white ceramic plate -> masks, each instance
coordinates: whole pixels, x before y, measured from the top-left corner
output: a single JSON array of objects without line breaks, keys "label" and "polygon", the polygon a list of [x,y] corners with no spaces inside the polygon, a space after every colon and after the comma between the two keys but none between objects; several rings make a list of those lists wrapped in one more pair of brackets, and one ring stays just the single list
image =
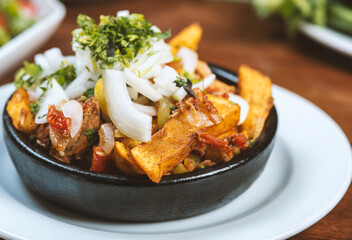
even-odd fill
[{"label": "white ceramic plate", "polygon": [[[244,193],[226,206],[206,214],[182,220],[154,223],[136,223],[110,222],[89,218],[65,211],[41,200],[24,187],[6,151],[4,139],[0,138],[0,151],[2,155],[0,163],[0,236],[5,238],[18,239],[83,239],[87,240],[106,239],[141,239],[145,240],[170,239],[199,239],[203,240],[212,239],[280,239],[289,237],[307,228],[325,216],[340,200],[348,188],[351,181],[352,160],[351,155],[351,147],[345,135],[334,121],[321,110],[306,100],[282,88],[274,86],[273,91],[279,118],[279,125],[276,144],[264,172],[252,186]],[[0,100],[1,106],[13,90],[12,86],[7,85],[0,88]],[[3,131],[0,127],[0,137]]]},{"label": "white ceramic plate", "polygon": [[307,22],[302,22],[300,26],[300,30],[306,35],[312,39],[332,49],[348,56],[352,57],[352,37],[336,31],[330,28],[317,26]]},{"label": "white ceramic plate", "polygon": [[21,62],[45,42],[54,32],[57,28],[59,24],[63,19],[66,13],[66,10],[63,4],[57,0],[31,0],[38,7],[39,13],[39,20],[32,26],[11,40],[0,48],[0,77],[3,76],[10,71],[13,70],[12,68]]}]

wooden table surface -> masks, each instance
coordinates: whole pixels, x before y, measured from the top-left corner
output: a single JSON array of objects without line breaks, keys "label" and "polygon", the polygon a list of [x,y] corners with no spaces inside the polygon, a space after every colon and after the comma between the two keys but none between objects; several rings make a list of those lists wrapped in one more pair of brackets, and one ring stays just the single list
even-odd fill
[{"label": "wooden table surface", "polygon": [[[204,35],[199,47],[199,54],[201,59],[235,70],[244,63],[257,68],[271,77],[274,83],[290,90],[302,96],[317,105],[333,118],[342,128],[351,143],[352,139],[352,59],[334,52],[320,45],[301,35],[290,41],[286,38],[282,22],[278,19],[259,20],[249,5],[238,3],[210,1],[188,1],[178,0],[170,1],[124,0],[116,0],[103,3],[75,4],[66,4],[67,10],[67,15],[63,23],[47,44],[36,52],[41,52],[52,47],[60,47],[64,54],[72,54],[71,45],[71,32],[76,26],[76,16],[80,13],[88,14],[98,20],[99,14],[115,14],[117,10],[128,9],[132,12],[144,13],[147,19],[164,30],[171,29],[175,33],[194,21],[198,21],[204,29]],[[352,190],[351,186],[343,199],[330,213],[317,223],[291,239],[352,239]],[[12,72],[6,80],[11,82],[13,74]]]}]

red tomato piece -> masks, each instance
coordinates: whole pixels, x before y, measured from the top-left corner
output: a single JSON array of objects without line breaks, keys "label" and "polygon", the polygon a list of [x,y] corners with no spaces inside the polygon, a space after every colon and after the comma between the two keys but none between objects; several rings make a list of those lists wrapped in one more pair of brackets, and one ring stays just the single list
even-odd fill
[{"label": "red tomato piece", "polygon": [[54,105],[50,105],[48,111],[48,113],[46,117],[48,122],[53,130],[54,130],[66,137],[70,137],[71,119],[64,116],[63,112],[56,109]]}]

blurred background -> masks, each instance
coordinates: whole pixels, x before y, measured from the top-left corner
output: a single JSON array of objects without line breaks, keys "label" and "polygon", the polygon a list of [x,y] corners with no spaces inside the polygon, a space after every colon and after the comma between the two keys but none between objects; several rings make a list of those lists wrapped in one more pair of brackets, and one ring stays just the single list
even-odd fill
[{"label": "blurred background", "polygon": [[[129,0],[91,1],[65,0],[64,4],[67,12],[58,28],[52,26],[53,33],[45,43],[32,49],[29,43],[34,40],[27,41],[29,47],[19,48],[11,55],[15,57],[24,49],[29,51],[24,60],[32,61],[35,53],[42,52],[53,47],[60,47],[64,55],[72,55],[71,42],[72,38],[71,31],[77,27],[76,22],[77,15],[81,13],[86,14],[98,20],[101,14],[115,15],[117,11],[127,9],[131,12],[143,13],[149,21],[164,31],[171,28],[172,33],[176,33],[193,22],[199,22],[203,29],[203,37],[200,43],[198,51],[200,58],[208,62],[236,71],[241,64],[246,64],[258,69],[271,77],[273,83],[288,89],[302,96],[315,104],[326,112],[339,124],[346,134],[350,142],[352,141],[352,34],[352,17],[348,1],[308,0],[265,0],[245,1],[163,0]],[[352,235],[350,224],[352,220],[352,193],[351,188],[335,209],[323,219],[308,229],[291,239],[350,239]],[[6,72],[1,78],[1,84],[11,82],[16,69],[21,65],[22,60],[6,68]],[[26,11],[25,29],[35,25],[36,18],[31,15],[30,6]],[[0,19],[0,24],[7,32],[10,27],[3,24],[5,17],[3,13]],[[11,41],[11,33],[6,37],[9,42],[4,44],[0,49],[0,53]],[[38,9],[38,16],[43,16],[52,12],[41,13],[40,6],[33,7]],[[37,33],[37,39],[50,30]],[[32,1],[36,4],[40,5],[42,1]],[[310,132],[302,132],[302,138]],[[6,1],[0,0],[0,4]]]}]

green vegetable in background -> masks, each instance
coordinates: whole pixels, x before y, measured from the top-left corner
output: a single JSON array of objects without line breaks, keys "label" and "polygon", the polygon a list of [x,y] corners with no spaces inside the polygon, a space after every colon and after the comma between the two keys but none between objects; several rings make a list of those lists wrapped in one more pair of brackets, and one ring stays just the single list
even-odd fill
[{"label": "green vegetable in background", "polygon": [[271,15],[276,14],[280,16],[284,19],[287,26],[287,31],[290,37],[294,35],[302,20],[311,22],[319,26],[330,26],[335,29],[352,34],[352,9],[349,5],[348,1],[326,0],[253,0],[253,5],[259,16],[263,17],[267,17]]},{"label": "green vegetable in background", "polygon": [[[31,16],[35,14],[35,7],[30,1],[24,0],[21,1],[17,0],[0,0],[0,46],[4,45],[7,42],[12,38],[19,34],[35,23],[35,20],[33,16]],[[25,9],[26,14],[23,13]]]}]

